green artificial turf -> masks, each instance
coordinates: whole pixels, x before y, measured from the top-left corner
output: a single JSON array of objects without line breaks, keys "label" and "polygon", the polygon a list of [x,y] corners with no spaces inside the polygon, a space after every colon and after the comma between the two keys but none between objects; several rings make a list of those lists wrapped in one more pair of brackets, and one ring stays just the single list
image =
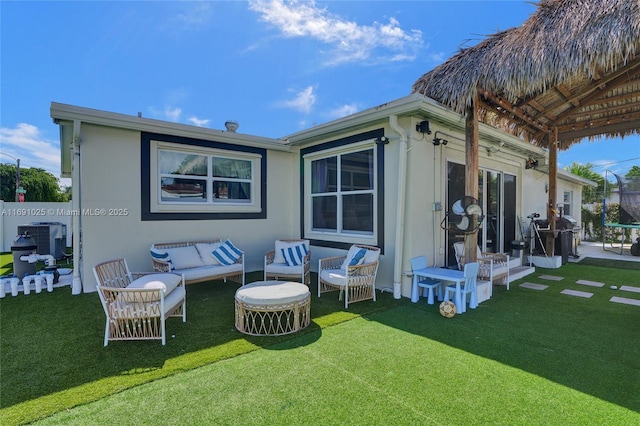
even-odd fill
[{"label": "green artificial turf", "polygon": [[[133,419],[150,424],[176,424],[180,423],[225,425],[306,424],[331,425],[359,424],[368,425],[487,424],[609,424],[630,425],[640,421],[640,415],[622,406],[553,381],[528,370],[514,367],[440,341],[396,325],[409,320],[424,328],[425,324],[440,322],[439,326],[454,334],[459,325],[446,325],[429,313],[403,306],[366,318],[360,318],[243,356],[227,360],[142,386],[48,418],[39,424],[127,424]],[[465,345],[463,331],[460,335],[461,345]],[[503,347],[504,352],[513,348],[512,344]],[[473,334],[468,338],[475,339],[481,337]]]},{"label": "green artificial turf", "polygon": [[[72,296],[68,286],[53,291],[0,299],[0,425],[28,422],[79,405],[87,403],[141,384],[255,350],[291,338],[291,336],[271,337],[252,337],[239,333],[234,326],[234,309],[233,296],[238,284],[217,281],[213,283],[194,284],[187,287],[187,322],[183,323],[179,318],[167,319],[167,343],[164,347],[157,341],[110,342],[106,349],[103,345],[105,318],[97,292]],[[398,303],[389,293],[379,294],[378,302],[367,301],[352,305],[346,312],[336,293],[328,293],[319,299],[314,296],[311,311],[313,322],[303,333],[306,333],[379,310],[386,309]],[[247,282],[258,281],[262,276],[262,272],[247,273]]]},{"label": "green artificial turf", "polygon": [[616,260],[596,258],[587,257],[581,260],[580,264],[587,266],[598,266],[618,268],[621,269],[640,270],[640,262],[636,262],[620,260]]},{"label": "green artificial turf", "polygon": [[[157,342],[113,342],[103,349],[104,315],[96,293],[71,296],[69,288],[1,300],[0,424],[18,424],[43,419],[45,423],[72,424],[118,423],[265,424],[294,423],[333,424],[639,424],[640,405],[640,307],[608,302],[611,295],[640,299],[640,294],[611,289],[609,285],[640,285],[640,276],[637,270],[569,264],[559,269],[543,270],[511,284],[511,291],[496,285],[493,298],[467,313],[448,320],[438,315],[436,306],[393,299],[389,293],[378,293],[378,301],[352,304],[346,312],[334,292],[312,300],[312,325],[301,333],[275,338],[254,338],[240,334],[233,327],[233,293],[238,286],[220,282],[188,286],[188,323],[172,318],[167,322],[168,342],[164,348]],[[565,288],[595,293],[588,300],[559,294]],[[524,280],[550,286],[541,292],[518,287]],[[603,288],[582,286],[574,282],[580,279],[604,282]],[[564,276],[561,281],[540,280],[541,275]],[[251,273],[248,281],[258,280],[261,273]]]}]

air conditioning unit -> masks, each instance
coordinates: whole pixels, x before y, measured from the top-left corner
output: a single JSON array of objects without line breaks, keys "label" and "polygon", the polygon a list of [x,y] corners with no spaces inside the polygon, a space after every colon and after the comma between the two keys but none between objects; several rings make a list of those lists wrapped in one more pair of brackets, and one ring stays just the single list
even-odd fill
[{"label": "air conditioning unit", "polygon": [[31,223],[18,226],[18,235],[22,235],[28,233],[35,242],[37,247],[36,253],[42,255],[51,255],[56,259],[64,259],[66,254],[66,224],[58,222],[31,222]]}]

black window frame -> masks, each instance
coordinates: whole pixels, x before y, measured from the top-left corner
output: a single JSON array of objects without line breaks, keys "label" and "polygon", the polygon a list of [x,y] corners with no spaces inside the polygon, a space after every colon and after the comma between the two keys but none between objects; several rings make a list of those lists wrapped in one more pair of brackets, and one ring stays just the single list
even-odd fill
[{"label": "black window frame", "polygon": [[[186,137],[148,132],[141,132],[141,221],[181,220],[219,220],[242,219],[267,219],[267,150],[263,148],[236,145],[223,142],[190,138]],[[151,141],[166,142],[189,146],[204,148],[211,148],[234,152],[250,153],[259,155],[261,167],[259,179],[260,193],[259,201],[261,210],[257,212],[186,212],[151,212],[151,195],[156,189],[151,187],[155,180],[151,176],[151,152],[152,146]]]},{"label": "black window frame", "polygon": [[[384,129],[380,128],[316,145],[301,149],[300,156],[300,236],[305,239],[305,203],[306,197],[312,195],[306,193],[305,182],[305,173],[310,173],[310,171],[305,170],[304,157],[308,154],[339,148],[371,139],[378,140],[384,136]],[[376,178],[377,222],[375,225],[377,240],[375,246],[381,249],[381,253],[384,253],[384,225],[385,223],[384,212],[385,205],[384,200],[384,150],[385,144],[376,142],[375,146],[376,152]],[[314,239],[309,238],[310,244],[314,246],[333,248],[348,250],[351,244],[337,241]]]}]

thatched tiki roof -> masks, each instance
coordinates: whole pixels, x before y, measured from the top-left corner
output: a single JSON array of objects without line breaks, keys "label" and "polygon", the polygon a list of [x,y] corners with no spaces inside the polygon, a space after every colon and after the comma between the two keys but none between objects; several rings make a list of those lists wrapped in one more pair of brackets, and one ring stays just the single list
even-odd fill
[{"label": "thatched tiki roof", "polygon": [[548,135],[558,129],[558,149],[564,149],[586,137],[611,136],[623,136],[640,132],[640,0],[540,0],[537,11],[521,26],[492,35],[475,46],[461,51],[447,61],[421,77],[414,83],[412,91],[421,93],[438,101],[458,112],[465,113],[477,93],[480,120],[516,134],[523,139],[544,147],[548,146]]}]

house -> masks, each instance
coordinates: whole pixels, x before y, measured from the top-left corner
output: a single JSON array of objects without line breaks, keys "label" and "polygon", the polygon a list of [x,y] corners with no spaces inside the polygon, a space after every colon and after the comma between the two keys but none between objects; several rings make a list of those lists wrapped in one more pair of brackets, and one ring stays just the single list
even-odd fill
[{"label": "house", "polygon": [[[75,259],[74,293],[96,291],[91,267],[100,261],[125,256],[133,270],[150,270],[149,248],[153,242],[182,241],[214,237],[228,238],[245,251],[246,271],[262,270],[264,254],[272,248],[274,239],[303,237],[311,240],[313,269],[319,258],[335,255],[355,243],[374,245],[383,250],[377,280],[377,289],[393,291],[395,297],[410,297],[409,258],[426,254],[430,264],[454,265],[452,244],[462,236],[446,228],[453,217],[450,206],[465,193],[464,117],[417,93],[277,140],[234,132],[208,129],[56,103],[51,103],[51,118],[60,126],[63,176],[72,178],[74,210],[82,212],[73,223]],[[511,241],[522,239],[521,230],[530,212],[544,212],[547,201],[545,167],[547,151],[481,123],[479,161],[480,203],[486,219],[478,234],[480,248],[487,251],[511,251]],[[558,202],[580,222],[581,187],[590,182],[564,172],[558,173]]]}]

